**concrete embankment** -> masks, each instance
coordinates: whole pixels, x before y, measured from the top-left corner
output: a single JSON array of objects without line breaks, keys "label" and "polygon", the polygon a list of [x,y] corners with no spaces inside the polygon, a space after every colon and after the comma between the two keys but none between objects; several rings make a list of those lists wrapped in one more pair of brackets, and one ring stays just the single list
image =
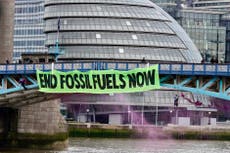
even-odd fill
[{"label": "concrete embankment", "polygon": [[230,141],[230,126],[215,126],[211,125],[203,126],[183,126],[173,125],[169,125],[165,127],[164,126],[162,130],[173,138],[177,139],[181,139],[198,140],[223,140]]},{"label": "concrete embankment", "polygon": [[69,128],[69,136],[72,137],[93,137],[112,138],[160,138],[165,139],[169,137],[162,132],[162,128],[153,126],[146,126],[122,125],[116,125],[100,124],[80,123],[70,123],[70,121],[68,124]]},{"label": "concrete embankment", "polygon": [[149,126],[143,125],[145,126],[135,125],[116,125],[100,124],[82,123],[70,122],[68,123],[69,127],[69,136],[72,137],[91,137],[114,138],[142,138],[165,139],[180,139],[213,140],[230,140],[230,127],[214,126],[186,126],[170,125],[162,127],[158,127],[147,125]]}]

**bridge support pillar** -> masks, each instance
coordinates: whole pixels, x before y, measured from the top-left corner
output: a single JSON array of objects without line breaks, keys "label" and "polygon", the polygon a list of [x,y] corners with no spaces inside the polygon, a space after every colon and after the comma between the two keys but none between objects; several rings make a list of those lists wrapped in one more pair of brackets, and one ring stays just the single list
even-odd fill
[{"label": "bridge support pillar", "polygon": [[67,143],[68,134],[67,131],[67,125],[63,117],[60,113],[60,99],[54,99],[48,101],[35,104],[26,106],[19,109],[18,120],[18,139],[19,145],[25,147],[36,146],[46,148],[56,148],[62,147],[60,148],[66,147]]},{"label": "bridge support pillar", "polygon": [[[11,115],[9,117],[5,117],[9,115],[3,111],[0,111],[0,142],[4,142],[1,144],[7,145],[8,147],[15,146],[15,147],[32,148],[53,149],[51,148],[59,149],[64,148],[68,145],[68,140],[67,125],[64,119],[60,113],[60,99],[55,99],[46,101],[21,107],[16,110],[9,111]],[[9,141],[4,141],[7,139]]]}]

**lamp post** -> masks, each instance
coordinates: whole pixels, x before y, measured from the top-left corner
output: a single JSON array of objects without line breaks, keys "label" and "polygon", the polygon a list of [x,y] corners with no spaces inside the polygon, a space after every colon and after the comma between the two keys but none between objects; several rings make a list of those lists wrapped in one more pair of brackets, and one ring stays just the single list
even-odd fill
[{"label": "lamp post", "polygon": [[132,124],[131,114],[131,110],[128,110],[128,123],[131,124]]},{"label": "lamp post", "polygon": [[86,110],[86,114],[87,112],[86,117],[86,122],[89,122],[89,117],[88,119],[89,115],[88,117],[89,114],[89,111],[91,110],[87,109]]},{"label": "lamp post", "polygon": [[155,122],[155,126],[158,126],[158,102],[156,100],[156,109]]},{"label": "lamp post", "polygon": [[169,114],[170,112],[170,123],[172,123],[172,116],[173,110],[170,109]]},{"label": "lamp post", "polygon": [[175,108],[176,110],[175,114],[176,112],[175,116],[176,120],[176,126],[178,123],[178,113],[179,109],[177,108]]},{"label": "lamp post", "polygon": [[209,126],[211,123],[211,117],[210,119],[211,112],[208,112],[209,117],[208,124]]},{"label": "lamp post", "polygon": [[144,123],[144,110],[145,96],[145,92],[143,92],[143,99],[141,113],[141,125],[145,124]]}]

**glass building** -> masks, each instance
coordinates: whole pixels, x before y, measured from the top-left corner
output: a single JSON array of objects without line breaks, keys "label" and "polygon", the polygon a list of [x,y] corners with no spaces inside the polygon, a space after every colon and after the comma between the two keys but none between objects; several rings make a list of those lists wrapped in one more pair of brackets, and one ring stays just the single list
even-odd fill
[{"label": "glass building", "polygon": [[[222,12],[222,14],[219,18],[221,19],[219,20],[220,26],[227,28],[226,29],[226,34],[225,45],[225,61],[226,63],[230,63],[230,20],[229,16],[230,16],[229,12],[230,6],[230,0],[194,0],[192,7],[195,9],[200,9],[214,11],[218,11]],[[222,39],[221,42],[222,44]]]},{"label": "glass building", "polygon": [[173,17],[176,18],[177,16],[177,12],[184,7],[191,6],[192,0],[150,0],[162,8]]},{"label": "glass building", "polygon": [[155,2],[161,6],[171,15],[172,15],[185,30],[193,41],[200,52],[205,62],[210,62],[211,58],[218,59],[219,62],[227,61],[225,55],[227,51],[226,44],[225,39],[226,41],[226,27],[221,24],[222,15],[226,13],[222,11],[226,8],[225,4],[230,2],[225,1],[197,0],[150,0]]},{"label": "glass building", "polygon": [[226,54],[225,58],[225,62],[228,63],[230,63],[230,14],[228,13],[226,14],[224,14],[221,19],[221,23],[220,21],[221,26],[222,26],[226,27],[226,51],[225,56]]},{"label": "glass building", "polygon": [[179,3],[178,0],[150,0],[162,8],[173,17],[175,18],[177,10],[178,10],[177,8],[179,7]]},{"label": "glass building", "polygon": [[[191,40],[177,22],[158,6],[147,0],[61,0],[45,0],[45,13],[44,17],[45,23],[45,31],[47,38],[45,43],[48,48],[53,49],[58,39],[59,45],[65,52],[57,58],[60,61],[83,61],[87,60],[95,62],[100,61],[137,61],[141,62],[143,58],[150,63],[164,62],[197,63],[201,62],[202,58],[199,52]],[[138,124],[144,124],[143,115],[150,123],[160,123],[164,124],[169,123],[167,119],[170,115],[170,108],[173,108],[173,97],[181,92],[167,89],[162,89],[159,91],[151,91],[140,93],[99,95],[89,94],[73,94],[62,98],[63,102],[71,105],[72,115],[77,121],[88,121],[88,115],[94,122],[111,123],[113,119],[123,123],[127,123],[127,117],[129,113],[133,113],[138,114],[142,118],[132,122]],[[186,109],[179,115],[188,115],[184,112],[189,111],[189,107],[195,107],[183,99],[180,99],[180,107]],[[197,98],[189,93],[185,93],[191,98]],[[126,121],[121,121],[122,116],[126,116]],[[83,116],[81,115],[86,115],[85,120],[81,120]],[[202,99],[203,102],[208,100]]]},{"label": "glass building", "polygon": [[47,52],[47,49],[44,44],[45,38],[45,34],[43,33],[44,23],[43,19],[44,11],[44,0],[15,0],[15,16],[14,37],[14,45],[13,60],[16,61],[21,58],[21,53],[30,53]]},{"label": "glass building", "polygon": [[209,62],[213,56],[214,59],[218,58],[219,63],[220,62],[224,62],[225,58],[225,49],[226,31],[226,27],[220,25],[221,16],[223,15],[223,12],[207,10],[187,9],[181,9],[178,13],[177,18],[178,16],[177,20],[186,31],[189,35],[190,37],[199,49],[204,59]]},{"label": "glass building", "polygon": [[192,7],[202,9],[217,10],[225,11],[229,11],[230,5],[230,0],[193,0],[192,5]]}]

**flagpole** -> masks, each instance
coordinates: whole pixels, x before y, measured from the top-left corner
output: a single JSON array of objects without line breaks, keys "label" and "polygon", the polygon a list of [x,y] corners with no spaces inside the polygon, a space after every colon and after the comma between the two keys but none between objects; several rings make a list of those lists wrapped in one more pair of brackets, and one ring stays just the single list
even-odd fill
[{"label": "flagpole", "polygon": [[59,39],[60,25],[60,17],[58,17],[57,30],[57,36],[56,41],[55,54],[55,60],[57,63],[57,57],[59,53]]}]

